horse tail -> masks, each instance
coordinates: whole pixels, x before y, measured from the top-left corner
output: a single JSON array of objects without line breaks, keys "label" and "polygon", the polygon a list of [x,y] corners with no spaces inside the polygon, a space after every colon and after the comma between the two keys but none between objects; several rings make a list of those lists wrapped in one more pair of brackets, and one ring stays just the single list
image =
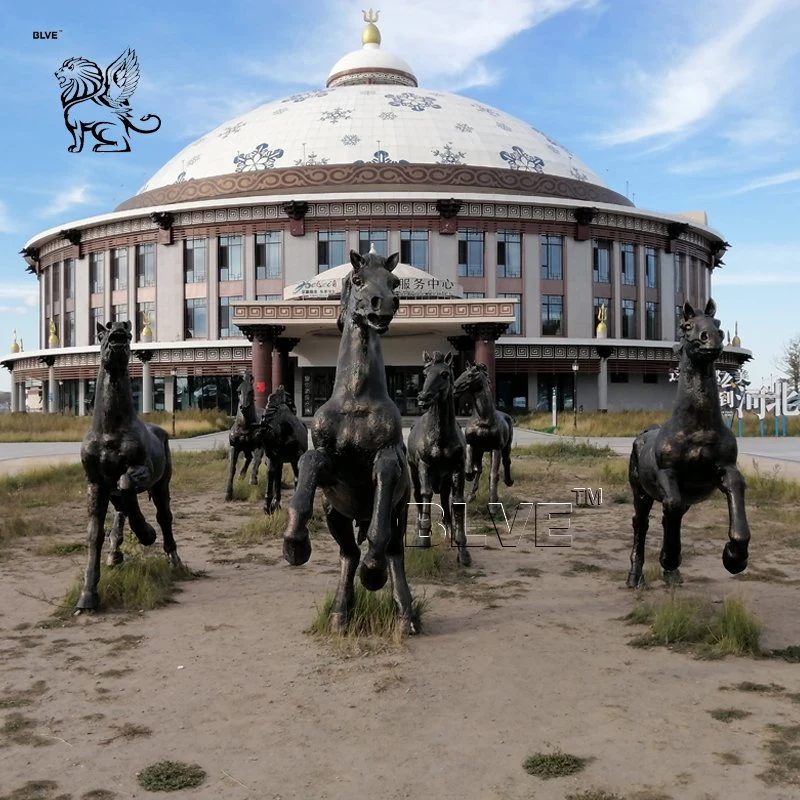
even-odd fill
[{"label": "horse tail", "polygon": [[139,123],[146,123],[150,120],[156,120],[155,125],[151,124],[150,126],[140,127],[129,118],[125,117],[123,118],[126,128],[145,134],[156,132],[161,127],[161,118],[153,114],[148,114],[138,120]]}]

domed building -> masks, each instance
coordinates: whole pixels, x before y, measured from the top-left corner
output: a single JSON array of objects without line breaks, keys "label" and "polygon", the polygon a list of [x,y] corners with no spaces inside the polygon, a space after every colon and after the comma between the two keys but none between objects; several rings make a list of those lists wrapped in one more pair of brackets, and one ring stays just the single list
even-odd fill
[{"label": "domed building", "polygon": [[[383,341],[389,391],[404,414],[416,414],[423,350],[447,350],[488,364],[499,406],[511,409],[573,408],[594,409],[667,408],[675,391],[668,385],[678,313],[685,300],[702,307],[710,295],[711,275],[728,245],[700,213],[670,215],[638,209],[562,145],[524,121],[464,96],[420,88],[411,65],[383,49],[375,17],[369,12],[361,48],[344,56],[331,70],[325,87],[267,103],[222,125],[181,150],[115,211],[36,234],[22,252],[40,287],[40,350],[13,352],[2,361],[13,373],[12,406],[21,409],[26,385],[42,380],[48,409],[86,413],[98,367],[97,324],[130,319],[136,336],[131,371],[139,410],[216,406],[233,412],[236,386],[245,368],[254,371],[258,406],[279,383],[293,391],[299,412],[311,415],[331,393],[339,339],[336,323],[342,278],[349,270],[350,250],[400,254],[401,306]],[[750,356],[749,351],[728,345],[717,366],[733,370]]]}]

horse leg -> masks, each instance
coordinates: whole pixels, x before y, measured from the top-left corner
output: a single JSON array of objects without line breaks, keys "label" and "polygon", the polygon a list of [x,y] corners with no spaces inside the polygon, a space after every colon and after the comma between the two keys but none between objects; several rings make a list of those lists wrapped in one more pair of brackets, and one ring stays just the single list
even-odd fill
[{"label": "horse leg", "polygon": [[387,558],[399,627],[402,633],[412,635],[418,633],[413,616],[413,603],[404,568],[404,543],[408,512],[408,501],[411,493],[407,491],[399,504],[392,511],[392,533],[387,548]]},{"label": "horse leg", "polygon": [[250,485],[258,486],[258,474],[263,458],[263,450],[257,447],[253,449],[253,457],[251,474],[250,479]]},{"label": "horse leg", "polygon": [[489,481],[489,503],[498,503],[498,487],[501,458],[501,453],[500,449],[495,449],[491,451],[491,461]]},{"label": "horse leg", "polygon": [[474,463],[473,459],[474,457],[472,445],[466,443],[465,454],[465,479],[470,482],[474,477]]},{"label": "horse leg", "polygon": [[513,487],[514,481],[511,474],[511,452],[513,437],[513,428],[510,427],[508,440],[502,449],[502,460],[504,475],[504,482],[507,487]]},{"label": "horse leg", "polygon": [[89,484],[87,488],[87,501],[89,520],[87,532],[88,538],[88,556],[83,587],[76,606],[77,611],[96,609],[98,602],[98,596],[97,589],[100,572],[100,558],[105,535],[104,524],[110,498],[108,490],[97,484]]},{"label": "horse leg", "polygon": [[329,619],[331,632],[344,633],[354,610],[354,580],[360,559],[361,551],[355,539],[352,521],[333,508],[328,508],[326,512],[326,520],[330,533],[339,546],[340,550],[340,565],[341,569],[339,582]]},{"label": "horse leg", "polygon": [[643,571],[645,556],[645,547],[646,537],[649,527],[649,517],[654,501],[640,486],[632,484],[634,503],[634,515],[632,519],[633,529],[633,545],[630,558],[631,565],[626,584],[627,588],[636,588],[644,585]]},{"label": "horse leg", "polygon": [[299,471],[298,463],[300,458],[296,456],[291,461],[292,470],[294,475],[294,488],[296,491],[298,481]]},{"label": "horse leg", "polygon": [[[479,487],[482,472],[484,452],[480,450],[473,450],[472,457],[473,461],[472,462],[474,479],[468,502],[472,502],[477,494]],[[470,479],[465,472],[465,479],[468,480]]]},{"label": "horse leg", "polygon": [[239,451],[234,445],[230,445],[229,452],[227,476],[225,495],[225,501],[231,501],[233,497],[233,486],[234,478]]},{"label": "horse leg", "polygon": [[[406,478],[406,465],[403,445],[382,448],[376,455],[373,467],[373,482],[375,487],[373,512],[367,534],[368,550],[361,563],[360,578],[362,584],[368,591],[376,591],[384,586],[388,577],[387,568],[387,547],[392,535],[393,495],[398,483]],[[411,494],[407,489],[403,494],[407,496]]]},{"label": "horse leg", "polygon": [[417,506],[417,528],[414,547],[429,548],[432,544],[431,530],[432,526],[431,519],[431,505],[433,493],[429,467],[422,460],[418,464],[410,465],[414,495]]},{"label": "horse leg", "polygon": [[[465,480],[464,473],[460,470],[456,470],[453,474],[451,479],[443,481],[442,496],[442,506],[451,511],[452,525],[452,539],[457,547],[457,562],[463,566],[470,566],[472,562],[471,555],[467,546],[466,529],[466,504],[464,500],[464,492]],[[446,492],[449,497],[445,500]]]},{"label": "horse leg", "polygon": [[264,505],[264,513],[270,515],[276,510],[279,504],[282,464],[277,458],[270,457],[268,461],[267,486]]},{"label": "horse leg", "polygon": [[727,571],[732,574],[738,574],[746,568],[748,563],[748,546],[750,538],[750,531],[746,516],[744,497],[746,485],[745,479],[735,466],[728,466],[723,471],[720,477],[720,488],[727,498],[729,513],[729,541],[725,546],[723,552],[723,563]]},{"label": "horse leg", "polygon": [[110,547],[106,563],[110,567],[119,565],[124,562],[124,557],[120,549],[123,539],[123,535],[126,518],[122,502],[112,500],[115,508],[114,520],[109,537],[109,543]]},{"label": "horse leg", "polygon": [[681,545],[680,536],[681,520],[687,509],[681,499],[679,486],[674,471],[670,469],[660,469],[657,474],[657,482],[662,492],[663,526],[663,542],[660,557],[660,563],[664,571],[663,577],[666,583],[673,584],[683,583],[679,568],[681,563]]},{"label": "horse leg", "polygon": [[243,464],[239,472],[238,478],[241,479],[245,477],[253,458],[252,451],[249,450],[245,450],[244,453],[245,456]]},{"label": "horse leg", "polygon": [[139,506],[138,497],[135,491],[123,492],[124,506],[131,529],[141,544],[145,546],[150,546],[156,541],[157,535],[155,530],[146,520],[143,515]]},{"label": "horse leg", "polygon": [[151,497],[156,509],[156,519],[162,534],[164,551],[172,568],[182,568],[183,564],[177,553],[177,547],[173,533],[173,517],[170,504],[170,490],[169,486],[172,474],[171,459],[169,451],[167,451],[167,462],[164,474],[160,480],[151,488]]},{"label": "horse leg", "polygon": [[306,452],[299,460],[299,468],[298,485],[288,509],[288,523],[283,538],[283,556],[290,565],[297,566],[304,564],[310,559],[311,547],[307,524],[313,512],[314,496],[318,485],[327,483],[330,466],[330,461],[325,451],[313,449]]}]

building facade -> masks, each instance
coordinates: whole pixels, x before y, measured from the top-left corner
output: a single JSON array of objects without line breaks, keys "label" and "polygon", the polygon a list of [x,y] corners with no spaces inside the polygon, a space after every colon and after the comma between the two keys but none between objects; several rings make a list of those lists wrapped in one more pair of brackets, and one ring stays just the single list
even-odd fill
[{"label": "building facade", "polygon": [[[409,64],[381,48],[378,28],[369,21],[362,35],[362,48],[346,55],[332,69],[325,88],[271,102],[230,121],[185,148],[154,174],[138,193],[111,212],[43,231],[27,242],[22,254],[40,286],[40,342],[36,352],[11,352],[2,362],[13,374],[12,408],[21,409],[26,388],[41,381],[47,410],[85,413],[98,367],[97,324],[130,319],[136,332],[131,370],[139,410],[214,406],[235,412],[236,386],[245,368],[255,372],[259,404],[279,382],[294,392],[298,408],[310,415],[331,393],[338,344],[336,280],[326,290],[318,277],[347,270],[350,250],[398,253],[410,276],[398,315],[384,341],[389,389],[404,414],[415,414],[424,350],[454,350],[462,361],[475,358],[489,363],[499,404],[508,409],[548,409],[554,396],[559,408],[607,409],[668,408],[675,392],[668,379],[679,311],[685,301],[703,307],[727,244],[701,214],[664,214],[640,209],[612,189],[566,148],[525,122],[466,97],[421,89]],[[733,370],[751,355],[739,346],[728,346],[717,366]],[[317,282],[314,294],[296,289]]]}]

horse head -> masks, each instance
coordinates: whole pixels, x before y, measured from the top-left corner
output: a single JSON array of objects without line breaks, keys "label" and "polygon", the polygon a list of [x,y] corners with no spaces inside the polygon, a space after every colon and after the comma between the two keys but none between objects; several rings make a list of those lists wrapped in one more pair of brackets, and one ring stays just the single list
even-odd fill
[{"label": "horse head", "polygon": [[714,318],[716,311],[716,306],[713,299],[709,299],[703,312],[698,314],[688,301],[683,306],[683,320],[680,324],[681,334],[677,350],[685,352],[692,364],[706,364],[712,362],[718,358],[724,349],[724,335],[720,328],[720,321]]},{"label": "horse head", "polygon": [[395,253],[386,258],[379,255],[371,248],[369,253],[363,256],[351,249],[350,258],[353,269],[343,282],[341,303],[342,307],[338,321],[339,330],[343,332],[345,315],[349,313],[356,324],[363,328],[368,327],[381,334],[386,332],[399,306],[399,299],[395,292],[400,283],[399,279],[392,274],[399,261],[399,254]]},{"label": "horse head", "polygon": [[486,365],[479,363],[472,364],[467,362],[465,371],[456,379],[454,386],[454,394],[456,398],[460,398],[463,394],[475,394],[488,387],[489,383],[488,369]]},{"label": "horse head", "polygon": [[238,388],[239,408],[242,409],[246,409],[253,405],[254,401],[254,388],[253,377],[250,372],[246,372],[242,378]]},{"label": "horse head", "polygon": [[105,370],[109,372],[116,372],[127,369],[130,358],[131,349],[130,345],[132,340],[131,325],[130,321],[116,321],[114,322],[107,322],[105,326],[97,322],[97,338],[100,344],[100,361]]},{"label": "horse head", "polygon": [[431,355],[424,350],[423,354],[424,368],[423,366],[424,382],[422,389],[418,395],[417,403],[419,408],[424,411],[440,401],[452,396],[454,380],[452,368],[452,353],[443,354],[437,350]]}]

